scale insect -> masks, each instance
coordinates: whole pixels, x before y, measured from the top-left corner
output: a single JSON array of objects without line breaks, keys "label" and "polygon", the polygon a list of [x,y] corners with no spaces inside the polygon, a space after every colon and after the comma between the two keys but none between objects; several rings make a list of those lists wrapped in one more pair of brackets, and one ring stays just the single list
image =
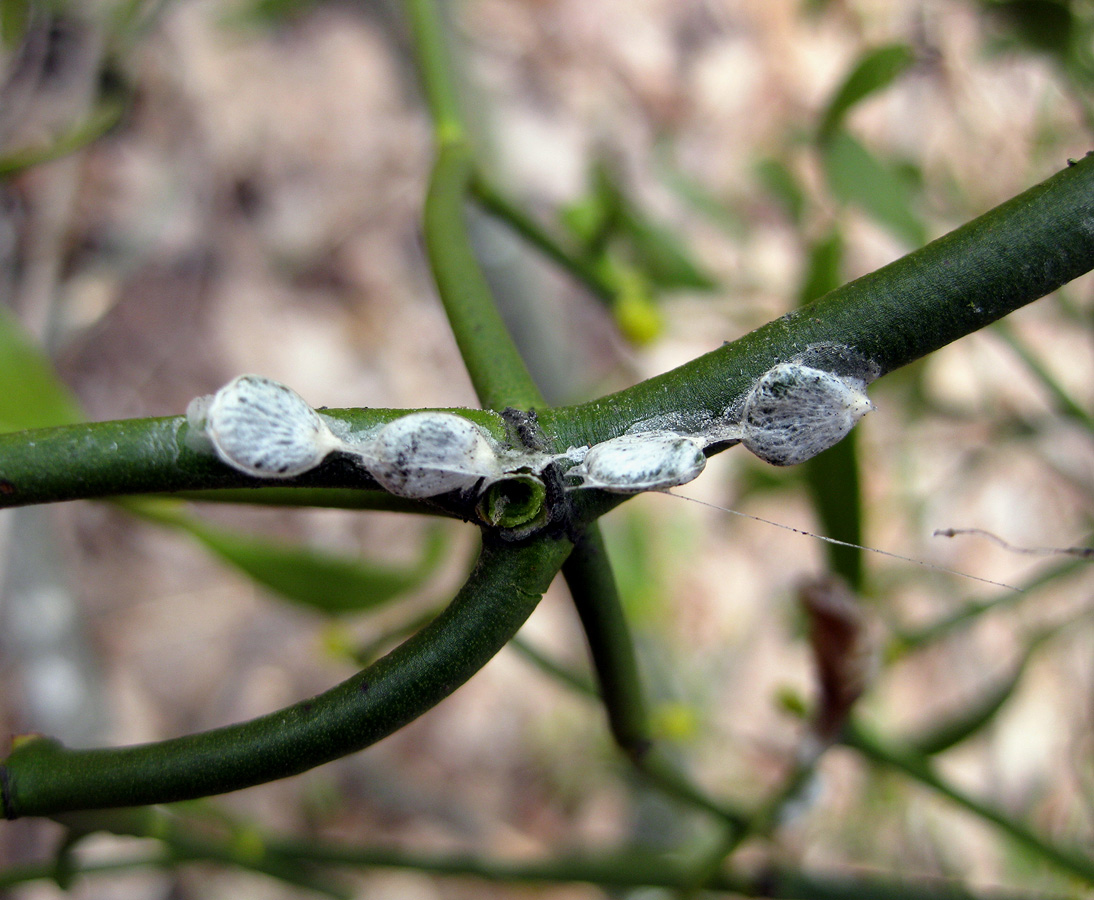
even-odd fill
[{"label": "scale insect", "polygon": [[617,493],[634,493],[663,490],[692,481],[703,471],[707,461],[703,451],[704,442],[697,438],[668,431],[650,431],[623,435],[594,445],[586,453],[582,461],[568,472],[568,476],[580,478],[579,488],[596,488]]},{"label": "scale insect", "polygon": [[407,498],[422,499],[457,490],[472,488],[480,482],[489,483],[503,474],[497,453],[482,429],[463,417],[451,413],[419,412],[403,416],[384,426],[372,442],[359,450],[363,464],[375,480],[391,493]]},{"label": "scale insect", "polygon": [[[350,440],[335,434],[326,420],[289,387],[258,375],[241,375],[210,396],[197,397],[187,408],[187,418],[195,436],[202,435],[225,464],[255,477],[277,479],[291,478],[317,467],[334,450],[353,455],[380,485],[395,495],[419,500],[458,490],[482,491],[508,474],[539,472],[548,462],[565,459],[573,463],[566,476],[579,482],[570,489],[594,488],[616,493],[663,492],[696,479],[706,466],[704,448],[715,442],[738,440],[759,457],[777,465],[791,465],[808,459],[842,439],[862,416],[874,408],[865,392],[866,381],[790,362],[773,367],[758,380],[742,406],[740,418],[693,435],[660,429],[626,434],[557,456],[535,452],[498,451],[485,431],[462,416],[441,412],[413,412],[389,422],[371,436]],[[870,551],[1009,589],[1014,587],[871,547],[852,544],[677,494],[671,495],[836,544]]]},{"label": "scale insect", "polygon": [[283,384],[257,375],[241,375],[224,386],[213,395],[196,398],[187,408],[187,416],[192,428],[203,429],[218,457],[231,467],[255,477],[283,479],[294,477],[315,468],[332,451],[345,449],[345,442],[334,434],[319,414],[297,393]]},{"label": "scale insect", "polygon": [[537,471],[554,457],[578,462],[567,472],[576,489],[597,489],[626,494],[663,490],[695,480],[706,465],[705,447],[717,441],[738,440],[757,457],[778,466],[804,462],[839,441],[873,406],[866,394],[864,380],[792,362],[776,365],[759,378],[740,408],[740,415],[715,428],[691,434],[659,429],[625,434],[594,445],[583,452],[552,457],[541,453],[499,452],[485,431],[463,416],[442,412],[413,412],[391,421],[372,436],[349,441],[333,433],[325,420],[289,387],[259,376],[246,374],[231,381],[210,398],[198,398],[187,412],[193,426],[203,428],[218,456],[233,468],[258,477],[291,478],[317,467],[331,451],[353,454],[381,487],[398,496],[419,500],[454,491],[485,488],[511,471]]},{"label": "scale insect", "polygon": [[839,442],[864,415],[875,408],[866,393],[865,380],[821,370],[797,363],[783,363],[773,367],[759,379],[746,399],[738,425],[740,442],[754,455],[774,465],[787,466],[804,462]]}]

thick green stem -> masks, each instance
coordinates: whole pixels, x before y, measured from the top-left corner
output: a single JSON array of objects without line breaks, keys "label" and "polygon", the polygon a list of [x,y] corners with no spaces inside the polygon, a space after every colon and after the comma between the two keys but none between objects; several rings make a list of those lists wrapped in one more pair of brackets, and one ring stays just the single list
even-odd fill
[{"label": "thick green stem", "polygon": [[[238,488],[256,491],[246,502],[264,502],[262,490],[281,498],[293,487],[349,489],[358,495],[357,508],[364,508],[377,485],[364,469],[352,461],[334,455],[317,468],[298,477],[279,482],[251,477],[221,462],[211,449],[194,440],[184,416],[70,425],[0,434],[0,508],[42,503],[142,493],[185,492],[229,489],[242,501]],[[324,415],[346,422],[354,432],[374,428],[406,414],[407,410],[379,409],[324,410]],[[507,429],[500,416],[484,410],[443,410],[467,417],[501,441],[507,440]],[[389,497],[367,507],[404,511],[436,512],[429,504]]]},{"label": "thick green stem", "polygon": [[527,409],[543,405],[543,400],[499,313],[476,257],[464,218],[464,204],[469,188],[473,165],[470,148],[463,140],[441,142],[427,197],[424,218],[425,240],[437,288],[472,383],[484,407],[498,411],[508,407]]},{"label": "thick green stem", "polygon": [[[538,410],[540,423],[559,449],[606,440],[643,421],[662,421],[679,428],[700,427],[732,408],[770,366],[813,348],[844,349],[872,362],[879,374],[896,368],[992,321],[1094,268],[1094,158],[1088,158],[926,247],[736,341],[680,367],[621,392],[576,407]],[[71,426],[51,430],[0,435],[0,506],[131,493],[256,486],[260,483],[184,446],[181,417]],[[427,233],[439,285],[475,384],[485,404],[493,408],[538,406],[541,400],[491,301],[462,224],[462,200],[471,168],[466,148],[456,144],[442,151],[427,214]],[[291,482],[312,487],[372,487],[360,471],[324,467]],[[356,428],[389,420],[403,412],[390,410],[330,411],[326,414],[345,418]],[[458,410],[505,440],[505,426],[495,414]]]},{"label": "thick green stem", "polygon": [[366,747],[403,726],[440,702],[489,661],[525,622],[573,546],[564,539],[547,539],[517,547],[487,537],[477,566],[450,606],[425,628],[376,663],[324,694],[252,721],[158,743],[113,749],[69,750],[54,741],[37,737],[22,738],[0,766],[0,789],[4,817],[44,815],[71,810],[161,803],[222,793],[292,775]]},{"label": "thick green stem", "polygon": [[810,350],[844,351],[869,362],[879,376],[907,364],[1020,308],[1094,268],[1094,157],[1088,156],[1051,178],[919,250],[830,293],[811,304],[676,369],[619,392],[579,406],[543,412],[540,422],[560,447],[605,440],[644,420],[671,421],[676,428],[698,427],[736,405],[762,374],[778,363]]}]

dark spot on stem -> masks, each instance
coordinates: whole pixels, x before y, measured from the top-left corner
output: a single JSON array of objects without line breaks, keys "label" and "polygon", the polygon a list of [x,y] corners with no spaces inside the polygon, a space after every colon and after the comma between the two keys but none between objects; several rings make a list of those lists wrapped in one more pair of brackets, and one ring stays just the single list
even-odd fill
[{"label": "dark spot on stem", "polygon": [[358,691],[363,694],[368,692],[371,686],[368,681],[362,681],[358,687]]},{"label": "dark spot on stem", "polygon": [[11,801],[10,771],[7,765],[0,763],[0,816],[4,819],[13,819],[17,817]]}]

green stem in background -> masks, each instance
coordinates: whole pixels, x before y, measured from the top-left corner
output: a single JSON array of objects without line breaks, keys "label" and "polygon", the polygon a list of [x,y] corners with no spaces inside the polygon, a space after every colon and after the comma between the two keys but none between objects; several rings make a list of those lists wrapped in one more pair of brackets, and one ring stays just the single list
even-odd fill
[{"label": "green stem in background", "polygon": [[652,743],[637,660],[605,545],[598,527],[593,525],[588,530],[562,568],[584,629],[598,683],[596,688],[580,674],[574,673],[522,642],[514,642],[515,649],[549,676],[585,697],[603,702],[613,738],[641,775],[662,792],[722,820],[732,829],[743,827],[748,818],[746,814],[712,798],[694,784]]},{"label": "green stem in background", "polygon": [[938,775],[926,756],[909,749],[889,746],[853,720],[848,725],[841,739],[846,745],[857,750],[872,762],[897,770],[978,817],[993,824],[1020,844],[1038,856],[1090,884],[1094,884],[1094,858],[1075,850],[1059,847],[1001,811],[974,798]]},{"label": "green stem in background", "polygon": [[[529,886],[591,884],[604,888],[684,888],[687,880],[673,861],[645,854],[568,857],[544,862],[485,859],[460,854],[418,854],[387,848],[358,847],[341,844],[268,839],[263,842],[264,852],[281,864],[298,863],[312,868],[393,869],[453,878],[471,879],[490,884],[521,884]],[[977,895],[959,883],[940,879],[894,880],[865,875],[848,876],[805,873],[787,868],[770,868],[748,877],[721,875],[707,888],[708,892],[753,897],[822,900],[1037,900],[1037,895],[1005,893],[994,890]],[[69,876],[89,876],[143,868],[172,869],[193,861],[217,861],[217,853],[233,853],[230,849],[207,845],[203,840],[190,854],[169,852],[105,861],[73,862]],[[53,862],[12,867],[0,872],[0,889],[55,878],[56,866]],[[312,889],[328,895],[340,896],[338,889],[316,883]],[[286,881],[273,872],[264,873]]]},{"label": "green stem in background", "polygon": [[1043,570],[1030,580],[1021,585],[1020,591],[1004,593],[992,599],[967,602],[952,613],[934,622],[912,630],[897,630],[887,654],[890,658],[897,658],[917,649],[930,646],[936,642],[945,639],[978,622],[981,616],[1010,608],[1028,599],[1035,592],[1075,573],[1089,571],[1089,563],[1079,560],[1069,560],[1063,563]]},{"label": "green stem in background", "polygon": [[[487,882],[534,885],[588,883],[605,888],[686,888],[687,874],[675,858],[648,853],[608,853],[564,857],[545,861],[512,861],[459,854],[422,854],[385,847],[368,847],[328,841],[276,837],[256,827],[219,816],[217,824],[195,819],[183,811],[146,809],[80,813],[60,819],[79,836],[99,831],[160,840],[171,850],[170,862],[209,861],[242,866],[294,884],[305,884],[300,873],[311,873],[316,891],[337,893],[335,886],[315,878],[328,869],[400,869],[441,876],[471,878]],[[977,900],[978,896],[957,883],[943,880],[898,881],[862,875],[853,877],[810,874],[788,869],[769,868],[747,876],[717,874],[707,890],[746,896],[834,900]],[[55,864],[0,875],[0,887],[52,877]],[[1017,900],[1016,896],[990,892],[983,900]],[[73,874],[95,869],[73,860]],[[141,858],[128,865],[153,864],[162,857]],[[1021,900],[1033,900],[1028,893]]]},{"label": "green stem in background", "polygon": [[595,702],[599,701],[600,695],[593,681],[582,672],[575,671],[558,662],[530,644],[518,634],[508,645],[519,655],[553,680],[562,684],[570,690]]},{"label": "green stem in background", "polygon": [[405,0],[404,5],[418,62],[418,67],[438,144],[465,139],[466,131],[457,93],[455,71],[446,42],[446,33],[439,8],[435,0]]},{"label": "green stem in background", "polygon": [[800,798],[810,783],[821,757],[819,753],[804,759],[796,759],[782,783],[761,806],[727,829],[714,846],[704,854],[692,865],[689,891],[705,889],[716,880],[727,859],[750,837],[769,835],[777,828],[788,807]]},{"label": "green stem in background", "polygon": [[[160,841],[167,853],[161,856],[135,859],[130,866],[155,866],[161,861],[171,867],[192,862],[211,863],[264,875],[284,884],[334,898],[352,898],[355,894],[327,874],[319,872],[307,860],[283,856],[268,851],[262,834],[256,828],[235,825],[228,834],[223,827],[216,832],[200,823],[192,823],[166,810],[146,807],[142,808],[74,813],[62,817],[58,820],[69,829],[67,843],[77,842],[92,833],[103,831],[113,834]],[[54,863],[52,872],[42,877],[54,877],[63,889],[69,889],[73,875],[87,870],[77,864],[69,846],[63,859]],[[0,873],[0,888],[18,882],[6,880],[11,870]]]},{"label": "green stem in background", "polygon": [[528,410],[544,402],[496,307],[494,299],[476,257],[464,216],[464,204],[470,191],[474,161],[458,99],[456,71],[449,56],[440,9],[435,0],[406,0],[405,6],[418,57],[419,70],[434,125],[437,153],[425,205],[424,216],[425,242],[434,279],[462,357],[482,406],[499,411],[510,406]]},{"label": "green stem in background", "polygon": [[424,218],[425,241],[434,278],[452,330],[472,383],[484,407],[496,410],[512,407],[526,409],[542,406],[544,402],[497,309],[488,285],[476,258],[464,217],[464,204],[470,184],[473,162],[469,146],[464,141],[449,141],[440,143],[425,205]]},{"label": "green stem in background", "polygon": [[474,571],[451,604],[431,623],[379,661],[326,693],[254,720],[158,743],[113,749],[69,750],[52,740],[33,736],[20,739],[6,760],[0,761],[0,794],[4,818],[51,814],[64,811],[168,802],[230,791],[292,775],[361,749],[390,734],[440,702],[489,661],[525,622],[573,546],[565,539],[546,539],[518,546],[487,538]]},{"label": "green stem in background", "polygon": [[[748,814],[713,798],[690,781],[685,774],[654,745],[639,759],[627,754],[639,773],[655,788],[684,804],[703,811],[724,823],[734,830],[746,827],[748,820]],[[581,673],[574,672],[522,641],[518,636],[510,644],[519,654],[554,680],[587,699],[600,701],[600,694],[592,682]]]},{"label": "green stem in background", "polygon": [[616,742],[632,761],[640,761],[650,747],[649,724],[633,642],[620,599],[605,545],[598,526],[593,524],[586,531],[563,566],[562,570],[586,636],[601,698],[606,708],[610,730]]},{"label": "green stem in background", "polygon": [[604,542],[598,526],[594,524],[587,529],[562,568],[586,636],[601,698],[613,738],[642,775],[662,791],[723,820],[734,830],[745,822],[745,815],[714,800],[695,786],[652,744],[643,689],[634,646]]},{"label": "green stem in background", "polygon": [[821,533],[842,543],[825,543],[825,549],[829,570],[842,577],[854,592],[861,592],[864,584],[863,544],[861,491],[856,433],[852,432],[839,443],[806,462],[804,466],[805,479],[821,524]]},{"label": "green stem in background", "polygon": [[685,427],[719,416],[739,402],[758,378],[774,365],[810,348],[844,349],[871,362],[879,375],[894,370],[990,323],[1094,269],[1094,157],[1087,157],[962,227],[879,270],[838,288],[811,304],[676,369],[609,396],[574,407],[555,409],[540,417],[544,430],[562,447],[605,440],[644,420],[665,417]]},{"label": "green stem in background", "polygon": [[615,301],[617,288],[602,276],[602,268],[579,253],[568,249],[520,207],[514,203],[480,173],[476,173],[472,182],[472,190],[475,198],[487,212],[506,224],[516,233],[550,260],[569,273],[594,294],[609,305]]},{"label": "green stem in background", "polygon": [[1036,355],[1019,337],[1007,321],[1001,321],[994,324],[992,331],[1001,338],[1039,382],[1055,403],[1057,408],[1061,413],[1074,420],[1090,431],[1094,432],[1094,417],[1077,403]]}]

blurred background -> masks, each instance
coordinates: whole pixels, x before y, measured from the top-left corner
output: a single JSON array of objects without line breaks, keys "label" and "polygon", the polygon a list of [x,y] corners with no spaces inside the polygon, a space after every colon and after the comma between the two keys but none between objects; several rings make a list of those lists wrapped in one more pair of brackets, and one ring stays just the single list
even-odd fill
[{"label": "blurred background", "polygon": [[[511,327],[551,403],[577,402],[663,372],[896,258],[1037,183],[1093,148],[1094,9],[1089,2],[651,0],[462,0],[444,5],[477,137],[495,184],[546,229],[593,260],[615,292],[600,299],[483,213],[470,213],[481,256]],[[76,5],[1,3],[0,173],[0,295],[20,327],[42,344],[90,420],[173,414],[243,371],[287,382],[315,406],[476,406],[430,279],[418,230],[433,141],[399,4],[310,0],[100,0]],[[984,528],[1022,547],[1089,546],[1094,492],[1094,284],[1089,277],[873,385],[876,409],[830,460],[782,471],[732,449],[681,494],[1031,590],[1021,595],[875,554],[829,553],[821,542],[665,495],[637,497],[604,520],[661,736],[711,794],[758,804],[794,758],[816,681],[796,592],[803,579],[836,570],[860,592],[881,663],[860,712],[884,734],[905,739],[999,699],[979,729],[936,759],[944,775],[1062,844],[1090,849],[1094,828],[1094,569],[1075,556],[1017,554],[977,536],[931,537],[936,528]],[[387,513],[195,507],[206,523],[351,558],[404,578],[391,602],[367,613],[339,616],[264,588],[184,532],[133,518],[105,503],[75,503],[0,513],[0,724],[6,734],[40,730],[79,747],[157,739],[250,718],[329,687],[453,594],[475,556],[473,528]],[[521,858],[624,845],[666,850],[702,842],[710,822],[636,785],[605,731],[603,713],[507,649],[443,705],[373,749],[298,777],[216,800],[217,808],[280,833]],[[810,870],[959,876],[970,884],[1068,892],[1072,883],[975,817],[838,746],[821,760],[816,789],[770,844],[748,844],[734,861],[775,858]],[[305,893],[244,871],[197,865],[174,872],[141,870],[78,880],[70,895],[83,898],[296,897]],[[508,888],[408,872],[371,871],[347,879],[368,898],[601,897],[597,887]],[[587,667],[584,641],[561,584],[553,587],[521,636],[575,669]],[[48,858],[61,830],[50,823],[19,821],[0,827],[0,866]],[[86,859],[109,858],[134,842],[102,836],[82,847]],[[18,887],[19,900],[59,896],[55,884]]]}]

